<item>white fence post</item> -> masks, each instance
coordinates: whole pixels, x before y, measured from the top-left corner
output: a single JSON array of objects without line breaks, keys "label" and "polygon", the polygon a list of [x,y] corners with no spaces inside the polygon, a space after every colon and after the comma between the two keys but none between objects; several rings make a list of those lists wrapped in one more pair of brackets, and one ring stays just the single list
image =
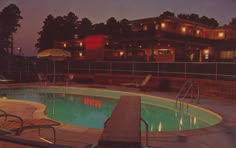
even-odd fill
[{"label": "white fence post", "polygon": [[215,73],[216,75],[216,80],[218,80],[218,63],[216,61],[216,69],[215,67],[216,71]]}]

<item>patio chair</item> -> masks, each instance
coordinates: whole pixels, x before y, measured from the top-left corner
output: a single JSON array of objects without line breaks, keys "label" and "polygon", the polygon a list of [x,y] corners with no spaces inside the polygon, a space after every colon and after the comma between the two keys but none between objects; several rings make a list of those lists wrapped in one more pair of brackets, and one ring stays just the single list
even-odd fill
[{"label": "patio chair", "polygon": [[44,85],[47,85],[48,81],[49,83],[47,76],[45,74],[39,73],[37,75],[40,82],[44,83]]},{"label": "patio chair", "polygon": [[0,83],[10,83],[15,81],[11,79],[7,79],[5,76],[1,75],[0,76]]},{"label": "patio chair", "polygon": [[140,90],[146,90],[146,86],[147,84],[150,80],[152,76],[151,74],[148,74],[142,82],[140,83],[137,81],[129,83],[124,83],[119,85],[124,86],[128,86],[140,88]]},{"label": "patio chair", "polygon": [[[24,119],[24,120],[19,116],[11,114],[9,114],[5,111],[4,110],[0,110],[0,120],[1,118],[0,127],[0,134],[3,135],[7,135],[9,134],[19,136],[24,130],[31,129],[38,129],[38,132],[40,139],[49,143],[56,143],[56,132],[54,126],[56,126],[60,125],[60,123],[49,119],[43,119],[45,118],[39,119]],[[46,129],[51,129],[53,133],[53,140],[52,142],[49,140],[41,136],[41,129]]]},{"label": "patio chair", "polygon": [[70,85],[72,81],[74,78],[74,74],[68,74],[68,76],[67,74],[65,78],[66,84],[66,85]]}]

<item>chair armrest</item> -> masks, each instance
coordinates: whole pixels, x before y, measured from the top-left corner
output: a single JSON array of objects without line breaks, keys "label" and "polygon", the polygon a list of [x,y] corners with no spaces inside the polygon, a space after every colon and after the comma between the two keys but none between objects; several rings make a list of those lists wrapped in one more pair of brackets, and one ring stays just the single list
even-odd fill
[{"label": "chair armrest", "polygon": [[7,114],[6,111],[0,109],[0,112],[4,114]]},{"label": "chair armrest", "polygon": [[7,115],[6,111],[0,109],[0,115],[3,115],[0,117],[5,117],[4,121],[8,120],[7,119],[6,113]]},{"label": "chair armrest", "polygon": [[[17,130],[16,135],[19,135],[23,130],[23,119],[20,117],[16,115],[10,114],[9,114],[5,113],[7,114],[0,114],[0,117],[5,117],[5,122],[18,122],[20,125],[19,129],[18,127]],[[7,117],[11,117],[15,119],[8,120],[9,118]],[[2,128],[4,128],[3,126]]]}]

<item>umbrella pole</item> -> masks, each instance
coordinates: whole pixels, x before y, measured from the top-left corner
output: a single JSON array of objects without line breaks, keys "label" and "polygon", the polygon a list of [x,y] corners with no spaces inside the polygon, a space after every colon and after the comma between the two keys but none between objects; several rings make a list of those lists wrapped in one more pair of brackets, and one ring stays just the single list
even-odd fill
[{"label": "umbrella pole", "polygon": [[54,72],[53,77],[53,82],[55,85],[55,61],[53,61]]},{"label": "umbrella pole", "polygon": [[71,72],[70,71],[69,61],[67,61],[67,73]]}]

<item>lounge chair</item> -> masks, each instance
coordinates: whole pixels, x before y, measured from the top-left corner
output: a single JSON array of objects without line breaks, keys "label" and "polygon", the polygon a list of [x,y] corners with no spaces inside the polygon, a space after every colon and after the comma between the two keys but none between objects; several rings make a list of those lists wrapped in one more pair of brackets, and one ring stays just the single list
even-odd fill
[{"label": "lounge chair", "polygon": [[29,140],[21,138],[14,137],[5,135],[0,135],[0,141],[3,141],[17,144],[19,145],[23,145],[24,147],[27,146],[33,147],[46,148],[76,148],[74,147],[58,144],[51,144],[43,142]]},{"label": "lounge chair", "polygon": [[151,74],[148,74],[145,78],[141,83],[137,82],[137,81],[129,83],[124,83],[120,85],[122,86],[127,86],[140,88],[142,90],[146,90],[146,85],[150,80],[152,76]]},{"label": "lounge chair", "polygon": [[72,81],[74,78],[74,74],[68,74],[68,76],[67,74],[65,78],[66,84],[66,85],[70,85]]},{"label": "lounge chair", "polygon": [[7,79],[5,76],[1,75],[0,76],[0,83],[10,83],[15,81],[11,79]]},{"label": "lounge chair", "polygon": [[[24,130],[31,129],[38,129],[39,138],[49,143],[56,143],[56,133],[54,126],[56,126],[60,125],[60,123],[49,119],[43,119],[45,118],[39,119],[24,119],[24,120],[20,117],[16,115],[10,114],[3,110],[0,110],[0,120],[1,118],[0,127],[0,134],[4,135],[8,135],[9,134],[19,136]],[[53,142],[50,141],[45,138],[42,137],[40,133],[41,129],[44,129],[42,128],[52,129],[53,133]]]},{"label": "lounge chair", "polygon": [[44,83],[46,86],[48,82],[49,82],[47,76],[45,74],[39,73],[37,75],[40,82]]}]

